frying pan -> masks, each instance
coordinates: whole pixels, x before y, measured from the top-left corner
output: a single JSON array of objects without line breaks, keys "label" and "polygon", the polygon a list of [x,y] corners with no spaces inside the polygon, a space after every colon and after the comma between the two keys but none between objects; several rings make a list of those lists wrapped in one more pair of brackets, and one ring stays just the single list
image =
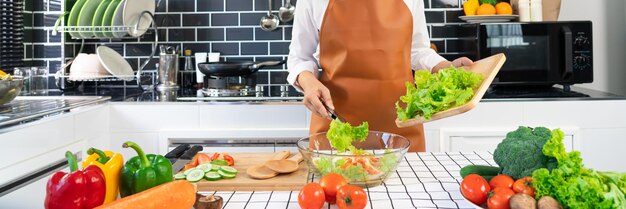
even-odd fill
[{"label": "frying pan", "polygon": [[252,74],[265,67],[276,66],[284,64],[285,60],[279,61],[266,61],[262,62],[242,61],[218,62],[213,62],[209,63],[207,62],[198,64],[200,71],[207,76],[227,77],[232,76],[243,76]]}]

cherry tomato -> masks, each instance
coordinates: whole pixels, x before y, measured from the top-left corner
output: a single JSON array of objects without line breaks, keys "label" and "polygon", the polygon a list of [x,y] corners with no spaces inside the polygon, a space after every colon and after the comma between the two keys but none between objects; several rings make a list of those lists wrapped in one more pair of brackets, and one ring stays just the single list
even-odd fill
[{"label": "cherry tomato", "polygon": [[210,160],[211,158],[211,161],[217,160],[219,158],[220,154],[219,153],[215,153],[211,156]]},{"label": "cherry tomato", "polygon": [[342,186],[347,185],[347,182],[344,177],[338,174],[334,173],[329,173],[321,178],[320,180],[320,184],[324,190],[324,192],[326,196],[326,201],[331,204],[334,204],[336,200],[336,196],[337,192]]},{"label": "cherry tomato", "polygon": [[528,176],[526,176],[515,181],[512,188],[516,193],[523,193],[528,195],[532,197],[535,197],[535,189],[534,189],[532,177]]},{"label": "cherry tomato", "polygon": [[475,174],[471,174],[466,176],[461,183],[461,191],[462,195],[470,201],[477,205],[482,205],[487,201],[488,193],[491,189],[488,183],[482,176]]},{"label": "cherry tomato", "polygon": [[489,184],[491,188],[502,187],[506,187],[511,188],[515,180],[511,177],[507,175],[503,174],[501,174],[492,178],[489,182]]},{"label": "cherry tomato", "polygon": [[228,154],[224,153],[223,155],[224,161],[225,159],[228,163],[228,166],[234,166],[234,158]]},{"label": "cherry tomato", "polygon": [[514,191],[509,188],[505,187],[496,187],[491,193],[487,202],[488,208],[491,209],[510,209],[509,200],[515,193]]},{"label": "cherry tomato", "polygon": [[336,198],[336,202],[339,209],[362,209],[366,207],[367,201],[367,195],[365,191],[361,188],[357,186],[351,185],[345,185],[340,188],[337,192]]},{"label": "cherry tomato", "polygon": [[310,183],[304,186],[300,191],[298,197],[298,202],[301,208],[304,209],[319,209],[323,207],[325,202],[325,198],[324,191],[322,187],[319,183]]}]

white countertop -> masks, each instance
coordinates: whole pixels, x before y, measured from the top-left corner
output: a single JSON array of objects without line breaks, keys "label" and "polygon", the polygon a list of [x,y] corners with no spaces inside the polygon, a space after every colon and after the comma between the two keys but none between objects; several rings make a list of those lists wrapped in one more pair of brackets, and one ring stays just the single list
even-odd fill
[{"label": "white countertop", "polygon": [[[376,209],[385,208],[418,208],[422,209],[437,208],[475,208],[462,197],[458,186],[462,180],[459,173],[461,167],[472,164],[491,165],[496,165],[492,158],[492,154],[485,152],[457,153],[426,152],[424,153],[407,153],[404,160],[399,164],[395,173],[382,185],[366,189],[368,196],[368,203],[366,208]],[[214,194],[220,196],[224,199],[224,209],[239,209],[248,208],[252,209],[267,208],[295,208],[300,208],[297,201],[298,191],[261,191],[247,192],[219,191],[217,192],[205,192],[205,195]],[[336,204],[329,207],[327,203],[324,208],[337,208]]]}]

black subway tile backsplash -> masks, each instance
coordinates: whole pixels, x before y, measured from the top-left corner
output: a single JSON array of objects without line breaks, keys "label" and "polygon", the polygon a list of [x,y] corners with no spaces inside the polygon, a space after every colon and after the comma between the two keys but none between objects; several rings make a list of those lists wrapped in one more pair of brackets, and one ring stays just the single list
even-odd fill
[{"label": "black subway tile backsplash", "polygon": [[211,46],[211,51],[214,52],[218,52],[222,54],[220,55],[239,55],[240,50],[239,47],[239,43],[212,43]]},{"label": "black subway tile backsplash", "polygon": [[262,13],[256,12],[258,13],[241,13],[240,16],[240,25],[243,26],[259,26],[260,22],[260,20],[263,16],[267,14],[268,13]]},{"label": "black subway tile backsplash", "polygon": [[249,41],[253,40],[254,36],[253,35],[253,28],[226,28],[226,35],[227,41]]},{"label": "black subway tile backsplash", "polygon": [[[190,49],[194,52],[220,52],[223,60],[245,60],[252,61],[283,60],[288,56],[293,22],[286,23],[282,22],[277,30],[270,32],[261,30],[259,24],[261,17],[267,14],[268,0],[160,0],[155,14],[160,44],[178,45],[185,49]],[[25,63],[33,65],[44,65],[60,64],[64,58],[70,58],[76,54],[80,47],[80,40],[70,39],[68,34],[64,39],[62,35],[53,36],[44,27],[53,26],[61,11],[61,0],[36,0],[26,1],[25,26]],[[425,14],[432,40],[444,57],[451,59],[472,54],[467,52],[475,49],[475,41],[470,37],[475,37],[475,28],[465,26],[457,16],[463,15],[461,0],[424,0]],[[155,37],[155,32],[149,32],[143,37],[136,39],[89,40],[83,52],[94,53],[95,47],[103,43],[114,48],[125,56],[135,70],[150,55]],[[286,83],[286,64],[260,70],[257,78],[259,84],[275,84]],[[286,0],[272,0],[272,9],[275,15]],[[146,69],[154,69],[158,58],[153,58]],[[297,6],[296,0],[290,1]],[[56,70],[51,67],[51,72]]]},{"label": "black subway tile backsplash", "polygon": [[169,36],[168,34],[169,38],[168,41],[193,41],[191,42],[196,41],[196,30],[194,29],[170,29],[168,30]]},{"label": "black subway tile backsplash", "polygon": [[255,40],[283,40],[283,32],[282,28],[279,28],[274,31],[270,31],[270,32],[262,30],[261,28],[256,28],[255,31]]},{"label": "black subway tile backsplash", "polygon": [[268,53],[268,43],[266,42],[243,42],[245,43],[241,43],[241,54],[244,55],[267,55]]},{"label": "black subway tile backsplash", "polygon": [[[225,1],[229,1],[227,0],[196,0],[198,13],[199,12],[206,11],[224,11],[224,9]],[[173,0],[169,0],[171,1]]]},{"label": "black subway tile backsplash", "polygon": [[168,0],[168,12],[194,12],[195,10],[195,6],[196,0]]},{"label": "black subway tile backsplash", "polygon": [[197,41],[224,41],[225,39],[225,29],[223,28],[207,28],[205,29],[197,29]]},{"label": "black subway tile backsplash", "polygon": [[[238,24],[238,14],[236,13],[217,13],[211,15],[211,26],[237,26]],[[204,25],[208,27],[208,24]]]},{"label": "black subway tile backsplash", "polygon": [[[211,15],[209,14],[183,14],[182,21],[182,25],[185,26],[209,26],[212,20],[211,19]],[[213,18],[215,18],[215,15],[213,15]]]},{"label": "black subway tile backsplash", "polygon": [[227,0],[226,3],[226,10],[229,11],[251,11],[253,8],[253,1],[249,0]]}]

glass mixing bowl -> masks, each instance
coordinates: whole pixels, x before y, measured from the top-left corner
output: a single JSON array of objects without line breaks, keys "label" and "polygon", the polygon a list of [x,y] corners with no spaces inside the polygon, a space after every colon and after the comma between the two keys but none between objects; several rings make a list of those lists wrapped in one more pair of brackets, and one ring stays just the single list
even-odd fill
[{"label": "glass mixing bowl", "polygon": [[0,106],[6,104],[10,102],[14,99],[20,94],[23,85],[24,79],[20,76],[12,76],[12,78],[10,79],[4,80],[0,80]]},{"label": "glass mixing bowl", "polygon": [[311,171],[317,175],[322,176],[332,172],[337,173],[345,177],[348,183],[363,187],[370,187],[382,184],[395,170],[397,166],[403,159],[410,145],[410,141],[405,137],[395,134],[374,131],[370,131],[365,141],[352,143],[354,146],[362,151],[356,153],[348,151],[340,153],[335,149],[331,147],[325,132],[312,135],[308,137],[300,139],[297,144],[299,150]]}]

